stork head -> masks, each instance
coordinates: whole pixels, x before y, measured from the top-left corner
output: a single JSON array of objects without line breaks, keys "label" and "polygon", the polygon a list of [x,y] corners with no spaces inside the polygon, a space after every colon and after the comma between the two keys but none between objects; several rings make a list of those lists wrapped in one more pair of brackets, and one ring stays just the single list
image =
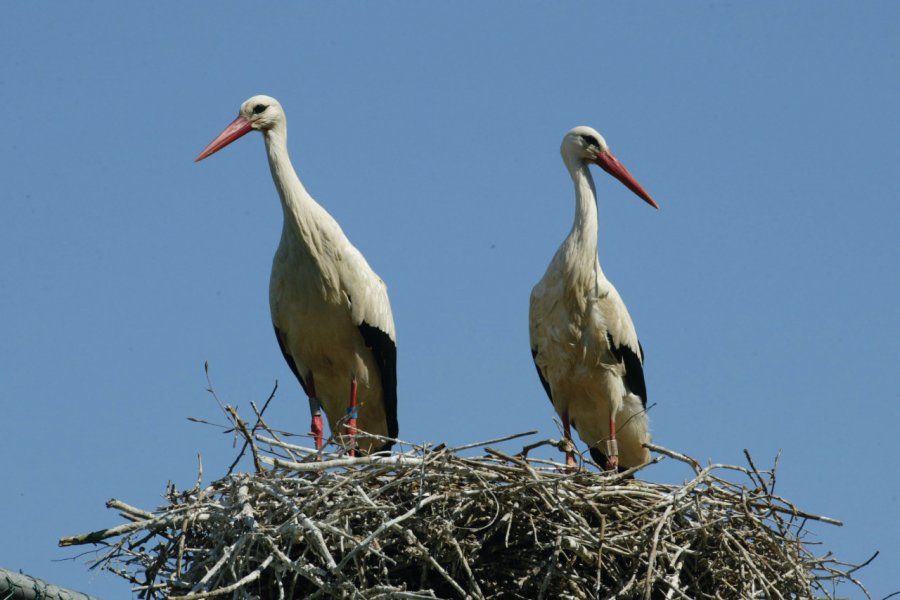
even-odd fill
[{"label": "stork head", "polygon": [[617,179],[643,200],[655,208],[659,208],[656,203],[637,181],[610,151],[605,139],[593,128],[586,126],[579,126],[570,130],[565,136],[561,145],[561,153],[567,165],[591,163],[597,164],[608,173]]},{"label": "stork head", "polygon": [[196,157],[195,162],[202,160],[218,151],[239,138],[253,130],[266,131],[286,125],[286,119],[280,103],[274,98],[263,95],[257,95],[245,101],[241,106],[237,118]]}]

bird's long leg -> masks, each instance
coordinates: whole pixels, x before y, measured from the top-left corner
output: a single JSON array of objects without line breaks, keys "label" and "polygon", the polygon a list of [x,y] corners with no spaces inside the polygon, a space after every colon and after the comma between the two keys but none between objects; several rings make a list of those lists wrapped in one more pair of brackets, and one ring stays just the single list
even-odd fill
[{"label": "bird's long leg", "polygon": [[316,392],[313,374],[312,375],[311,371],[306,381],[306,386],[309,393],[309,405],[311,417],[311,431],[315,440],[315,446],[317,450],[321,449],[323,445],[324,428],[323,423],[323,419],[321,413],[321,405],[318,399]]},{"label": "bird's long leg", "polygon": [[349,456],[356,456],[356,445],[357,423],[358,414],[357,403],[357,380],[355,374],[351,380],[350,405],[347,411],[348,418],[346,427],[349,438],[350,447]]},{"label": "bird's long leg", "polygon": [[563,431],[564,429],[566,464],[568,468],[575,468],[577,465],[574,455],[574,445],[572,441],[568,412],[567,410],[562,414]]},{"label": "bird's long leg", "polygon": [[618,448],[616,437],[616,425],[614,408],[611,408],[609,419],[610,431],[610,437],[607,441],[607,459],[606,470],[611,471],[616,471],[619,463]]}]

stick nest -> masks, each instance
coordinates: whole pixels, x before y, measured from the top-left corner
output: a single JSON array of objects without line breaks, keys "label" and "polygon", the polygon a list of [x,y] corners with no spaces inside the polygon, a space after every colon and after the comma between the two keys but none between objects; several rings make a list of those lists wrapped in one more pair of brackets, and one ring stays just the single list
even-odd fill
[{"label": "stick nest", "polygon": [[[324,454],[286,443],[274,431],[251,430],[228,408],[257,468],[255,473],[231,473],[207,486],[180,491],[169,485],[165,505],[150,513],[115,500],[106,503],[128,521],[116,527],[60,540],[61,545],[100,544],[93,563],[131,581],[140,598],[357,598],[362,599],[415,598],[632,598],[661,599],[832,598],[835,584],[849,579],[868,595],[852,574],[858,567],[813,553],[805,539],[807,521],[839,522],[803,512],[774,493],[775,471],[758,471],[747,454],[748,466],[713,465],[704,467],[686,456],[652,445],[656,463],[664,457],[687,463],[694,476],[681,486],[635,480],[632,472],[606,475],[586,460],[582,469],[572,473],[556,462],[506,454],[487,446],[516,436],[460,448],[422,447],[391,455],[350,458],[341,453]],[[482,456],[461,455],[480,446]]]}]

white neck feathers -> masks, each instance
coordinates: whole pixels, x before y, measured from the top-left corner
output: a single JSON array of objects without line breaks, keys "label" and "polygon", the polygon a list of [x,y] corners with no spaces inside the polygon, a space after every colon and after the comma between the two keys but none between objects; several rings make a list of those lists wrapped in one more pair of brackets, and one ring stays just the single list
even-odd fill
[{"label": "white neck feathers", "polygon": [[342,237],[339,226],[315,200],[308,193],[294,170],[288,154],[286,127],[279,125],[264,132],[270,170],[281,201],[284,216],[281,245],[288,253],[298,257],[305,256],[318,263],[325,246],[335,243]]},{"label": "white neck feathers", "polygon": [[564,244],[567,248],[569,254],[579,262],[594,263],[597,259],[598,225],[598,217],[594,182],[587,163],[582,159],[566,157],[565,162],[573,181],[576,197],[575,216],[572,228]]}]

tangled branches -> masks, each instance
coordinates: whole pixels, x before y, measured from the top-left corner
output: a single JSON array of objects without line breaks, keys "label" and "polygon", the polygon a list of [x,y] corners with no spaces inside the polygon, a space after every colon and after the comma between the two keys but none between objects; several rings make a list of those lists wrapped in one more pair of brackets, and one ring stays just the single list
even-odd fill
[{"label": "tangled branches", "polygon": [[[230,473],[204,488],[199,481],[190,491],[166,490],[168,504],[151,513],[113,499],[106,504],[128,521],[113,528],[61,539],[59,545],[100,544],[94,563],[128,580],[142,599],[192,600],[215,597],[277,599],[311,598],[408,599],[445,598],[632,598],[657,599],[832,598],[831,590],[838,581],[849,580],[869,595],[852,573],[860,567],[813,554],[803,537],[809,520],[841,525],[838,521],[802,512],[774,492],[775,471],[759,471],[745,452],[748,466],[713,465],[704,467],[689,457],[654,445],[655,463],[666,457],[689,464],[694,476],[682,485],[656,484],[633,479],[635,470],[613,475],[586,469],[571,473],[558,463],[526,457],[529,450],[553,440],[532,444],[513,457],[488,446],[526,434],[455,448],[418,448],[387,456],[349,457],[342,453],[327,454],[287,443],[265,424],[256,405],[257,425],[249,428],[232,407],[222,407],[252,453],[255,474]],[[483,456],[465,457],[461,451],[483,448]]]}]

